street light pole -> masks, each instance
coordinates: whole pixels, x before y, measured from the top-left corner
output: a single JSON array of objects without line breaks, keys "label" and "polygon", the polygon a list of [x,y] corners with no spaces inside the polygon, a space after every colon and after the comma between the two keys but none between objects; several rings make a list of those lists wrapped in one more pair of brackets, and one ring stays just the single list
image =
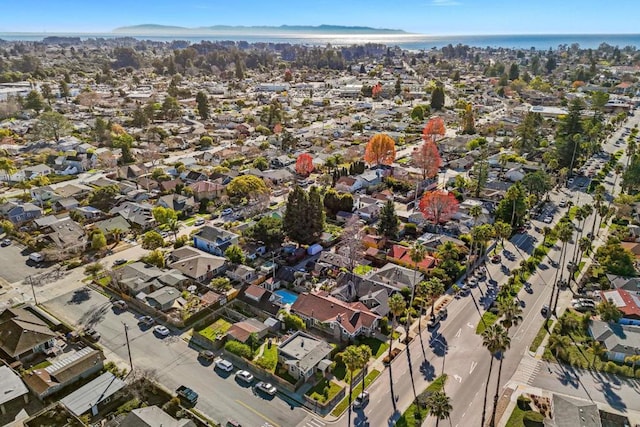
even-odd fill
[{"label": "street light pole", "polygon": [[39,305],[38,304],[34,287],[33,280],[31,275],[30,275],[26,277],[31,287],[32,292],[34,300],[35,305]]},{"label": "street light pole", "polygon": [[125,333],[126,342],[127,346],[128,354],[130,365],[130,372],[134,371],[133,370],[132,356],[131,353],[130,344],[128,334],[128,326],[127,324],[123,322]]}]

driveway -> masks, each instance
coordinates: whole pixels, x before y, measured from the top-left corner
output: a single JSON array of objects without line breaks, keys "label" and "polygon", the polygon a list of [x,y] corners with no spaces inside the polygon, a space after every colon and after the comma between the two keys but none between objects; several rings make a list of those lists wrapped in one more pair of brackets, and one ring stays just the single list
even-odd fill
[{"label": "driveway", "polygon": [[269,423],[275,427],[297,425],[306,417],[307,412],[279,394],[274,398],[267,399],[255,393],[252,388],[242,386],[236,382],[233,374],[223,376],[213,369],[213,365],[203,363],[197,359],[198,350],[190,347],[174,330],[166,339],[154,335],[152,328],[141,328],[136,321],[137,315],[129,311],[118,313],[114,312],[108,299],[103,295],[85,287],[51,300],[44,304],[47,310],[58,317],[73,325],[91,326],[101,334],[99,344],[104,347],[106,358],[119,361],[122,366],[128,364],[128,358],[124,324],[128,324],[128,334],[134,368],[146,370],[168,389],[175,390],[181,383],[190,387],[201,395],[195,408],[214,420],[223,423],[228,419],[234,419],[243,425],[258,426]]},{"label": "driveway", "polygon": [[22,281],[28,276],[34,276],[50,269],[51,263],[45,263],[37,264],[27,258],[30,251],[23,246],[14,242],[10,245],[5,247],[0,247],[0,259],[2,259],[2,267],[0,270],[0,277],[10,283],[14,283]]}]

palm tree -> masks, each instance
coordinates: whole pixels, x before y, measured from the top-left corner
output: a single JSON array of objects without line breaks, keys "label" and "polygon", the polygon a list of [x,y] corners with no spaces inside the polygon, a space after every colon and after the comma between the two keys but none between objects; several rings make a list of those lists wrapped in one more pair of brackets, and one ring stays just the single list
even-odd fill
[{"label": "palm tree", "polygon": [[[473,228],[477,227],[477,220],[482,214],[482,205],[473,205],[469,210],[469,214],[473,219]],[[469,252],[467,259],[466,270],[468,273],[471,259],[472,255],[473,257],[474,250],[476,243],[474,239],[472,239]]]},{"label": "palm tree", "polygon": [[544,226],[542,230],[543,236],[543,240],[542,244],[545,245],[547,238],[550,234],[551,232],[551,228],[547,226]]},{"label": "palm tree", "polygon": [[426,290],[427,298],[431,300],[431,319],[435,318],[434,308],[435,310],[435,302],[438,297],[444,293],[444,285],[441,279],[437,277],[430,277],[426,282]]},{"label": "palm tree", "polygon": [[13,175],[17,170],[13,161],[13,160],[10,159],[6,157],[1,157],[0,160],[0,170],[4,171],[5,177],[5,181],[9,181],[12,174]]},{"label": "palm tree", "polygon": [[[418,263],[424,260],[427,251],[425,246],[418,242],[416,242],[411,248],[409,253],[411,261],[414,263],[414,278],[413,283],[416,284],[416,278],[418,270]],[[415,285],[412,290],[411,300],[409,305],[412,306],[415,297],[416,287]]]},{"label": "palm tree", "polygon": [[508,336],[506,331],[500,324],[495,324],[490,326],[482,333],[483,345],[490,352],[490,363],[487,381],[485,387],[484,401],[481,426],[485,426],[488,389],[492,372],[493,362],[495,357],[504,346],[505,336],[508,340]]},{"label": "palm tree", "polygon": [[[563,282],[564,270],[564,265],[566,258],[567,243],[570,242],[573,237],[573,225],[568,222],[560,222],[557,227],[558,239],[563,243],[561,248],[559,269],[556,270],[556,277],[554,281],[551,295],[552,299],[554,290],[556,292],[555,301],[553,305],[552,312],[555,313],[559,295],[559,285]],[[553,300],[550,298],[550,304],[549,306],[551,309]],[[558,270],[560,270],[560,275],[559,280],[557,276]]]},{"label": "palm tree", "polygon": [[108,230],[106,230],[110,233],[114,240],[114,247],[117,246],[121,239],[122,233],[125,231],[117,227],[115,227]]},{"label": "palm tree", "polygon": [[392,315],[392,326],[390,334],[389,345],[389,359],[391,362],[391,353],[393,341],[393,336],[395,329],[398,317],[404,313],[406,309],[406,302],[403,297],[399,293],[395,293],[389,298],[388,303],[391,315]]},{"label": "palm tree", "polygon": [[501,221],[496,221],[494,224],[494,229],[496,238],[500,238],[501,242],[501,244],[504,248],[504,239],[510,237],[512,232],[512,228],[511,225]]},{"label": "palm tree", "polygon": [[177,232],[179,231],[180,225],[177,219],[175,218],[170,218],[167,222],[167,228],[173,233],[174,237],[174,241],[177,240]]},{"label": "palm tree", "polygon": [[503,299],[499,301],[498,306],[499,314],[502,316],[501,325],[508,330],[513,326],[517,326],[523,319],[522,314],[522,309],[518,303],[512,299]]},{"label": "palm tree", "polygon": [[601,359],[606,355],[607,351],[606,347],[599,341],[595,340],[594,340],[590,342],[589,347],[590,352],[592,353],[594,357],[591,364],[590,368],[592,369],[595,367],[595,363],[596,359]]},{"label": "palm tree", "polygon": [[440,420],[448,419],[453,408],[452,407],[449,396],[443,391],[437,391],[428,396],[425,403],[430,415],[436,417],[436,427],[438,427]]},{"label": "palm tree", "polygon": [[553,353],[556,359],[560,358],[564,359],[567,353],[568,348],[572,345],[571,339],[565,335],[561,335],[553,333],[549,337],[548,342],[548,346],[549,350]]},{"label": "palm tree", "polygon": [[[365,367],[372,355],[371,348],[365,345],[355,346],[357,345],[349,345],[342,353],[342,359],[350,374],[349,393],[348,403],[352,401],[353,382],[353,377],[355,372]],[[351,426],[351,405],[349,405],[348,420],[349,420],[348,425]],[[363,387],[364,389],[364,382]]]},{"label": "palm tree", "polygon": [[491,418],[490,423],[490,427],[495,427],[495,419],[496,415],[498,398],[499,398],[500,388],[501,372],[503,363],[505,356],[505,352],[509,349],[510,345],[510,338],[508,334],[508,329],[503,329],[499,328],[496,332],[499,338],[496,343],[497,349],[499,351],[500,355],[498,374],[496,385],[496,389],[493,401],[493,406]]},{"label": "palm tree", "polygon": [[451,241],[446,241],[438,247],[436,252],[437,256],[440,260],[448,260],[452,259],[457,260],[460,255],[460,250],[456,244]]}]

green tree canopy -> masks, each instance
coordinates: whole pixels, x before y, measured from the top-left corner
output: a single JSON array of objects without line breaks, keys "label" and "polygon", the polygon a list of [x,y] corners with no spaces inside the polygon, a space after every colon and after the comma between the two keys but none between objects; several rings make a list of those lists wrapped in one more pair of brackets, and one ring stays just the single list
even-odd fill
[{"label": "green tree canopy", "polygon": [[52,140],[58,141],[61,138],[71,133],[72,127],[68,120],[60,113],[53,111],[47,111],[38,117],[37,121],[34,128],[34,137],[39,139]]},{"label": "green tree canopy", "polygon": [[261,194],[267,194],[269,190],[263,180],[253,175],[242,175],[232,179],[226,187],[227,194],[232,197],[240,197],[253,198]]},{"label": "green tree canopy", "polygon": [[283,229],[283,222],[281,219],[272,217],[265,216],[252,226],[244,231],[244,236],[254,240],[263,242],[266,246],[272,248],[280,246],[284,240],[285,235]]},{"label": "green tree canopy", "polygon": [[224,254],[227,259],[232,263],[237,264],[242,264],[245,260],[245,256],[243,250],[237,245],[230,245],[226,250]]},{"label": "green tree canopy", "polygon": [[164,240],[162,236],[156,231],[151,230],[145,233],[142,238],[142,248],[151,250],[159,248],[164,246]]},{"label": "green tree canopy", "polygon": [[378,231],[384,236],[391,239],[395,239],[397,236],[400,222],[397,216],[394,203],[390,200],[388,200],[381,209],[380,214],[380,220],[378,226]]},{"label": "green tree canopy", "polygon": [[293,190],[289,194],[283,220],[283,227],[285,232],[290,239],[301,244],[311,244],[316,242],[319,238],[324,228],[324,207],[322,197],[318,188],[313,186],[308,193],[298,186],[295,186]]}]

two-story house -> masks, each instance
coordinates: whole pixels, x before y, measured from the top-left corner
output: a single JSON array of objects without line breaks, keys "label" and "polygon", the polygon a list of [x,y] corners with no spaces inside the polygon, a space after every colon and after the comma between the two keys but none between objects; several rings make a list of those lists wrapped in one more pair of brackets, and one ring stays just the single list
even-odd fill
[{"label": "two-story house", "polygon": [[5,217],[14,224],[21,224],[39,218],[42,214],[42,209],[39,207],[31,203],[27,203],[12,201],[8,201],[0,205],[0,214]]},{"label": "two-story house", "polygon": [[351,340],[361,335],[370,336],[378,327],[380,317],[372,312],[362,302],[346,302],[331,296],[325,291],[300,294],[291,307],[291,313],[295,314],[302,318],[308,326],[331,331],[335,339],[342,340]]},{"label": "two-story house", "polygon": [[205,225],[193,236],[194,240],[194,246],[201,250],[217,256],[223,256],[225,251],[229,246],[238,244],[239,236],[234,233],[224,229],[208,225]]},{"label": "two-story house", "polygon": [[319,370],[325,371],[331,364],[330,357],[332,349],[330,344],[322,340],[302,332],[298,331],[282,342],[278,348],[278,360],[281,365],[285,367],[289,373],[293,378],[307,380],[313,376]]}]

